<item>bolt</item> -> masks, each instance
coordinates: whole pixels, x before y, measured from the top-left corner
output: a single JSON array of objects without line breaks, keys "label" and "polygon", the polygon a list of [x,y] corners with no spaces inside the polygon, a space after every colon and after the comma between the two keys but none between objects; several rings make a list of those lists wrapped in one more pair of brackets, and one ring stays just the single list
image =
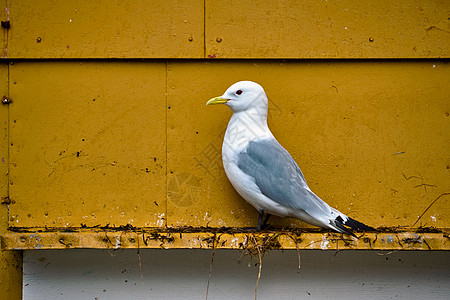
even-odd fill
[{"label": "bolt", "polygon": [[215,40],[219,43],[222,42],[222,38],[218,38]]},{"label": "bolt", "polygon": [[8,197],[10,196],[5,196],[7,197],[2,197],[1,200],[1,204],[10,204],[11,202],[10,198]]},{"label": "bolt", "polygon": [[5,96],[3,96],[2,103],[5,104],[9,104],[13,101],[12,100]]},{"label": "bolt", "polygon": [[5,29],[9,29],[10,27],[10,21],[1,21],[1,27]]}]

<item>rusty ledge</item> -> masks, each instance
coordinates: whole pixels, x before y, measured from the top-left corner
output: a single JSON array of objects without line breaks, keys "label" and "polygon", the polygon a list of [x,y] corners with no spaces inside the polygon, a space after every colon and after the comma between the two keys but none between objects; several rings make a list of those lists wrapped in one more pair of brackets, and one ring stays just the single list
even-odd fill
[{"label": "rusty ledge", "polygon": [[334,250],[354,249],[375,250],[450,250],[450,237],[448,233],[437,229],[425,229],[414,231],[385,231],[365,233],[359,233],[357,239],[347,235],[329,232],[271,229],[260,232],[254,230],[242,228],[206,228],[202,227],[164,228],[135,228],[131,226],[122,226],[109,228],[68,228],[61,230],[44,228],[31,230],[22,228],[15,231],[9,231],[2,236],[2,250],[62,249],[81,248],[109,249],[138,248],[184,249],[201,248],[210,249],[215,248],[249,250],[258,247],[266,250],[281,249],[311,249]]}]

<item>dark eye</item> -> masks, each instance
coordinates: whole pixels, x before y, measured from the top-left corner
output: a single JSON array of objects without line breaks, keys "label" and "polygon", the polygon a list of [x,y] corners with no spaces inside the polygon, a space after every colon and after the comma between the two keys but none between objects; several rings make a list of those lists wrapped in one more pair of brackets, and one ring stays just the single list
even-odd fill
[{"label": "dark eye", "polygon": [[237,90],[236,93],[237,95],[241,95],[242,94],[242,90]]}]

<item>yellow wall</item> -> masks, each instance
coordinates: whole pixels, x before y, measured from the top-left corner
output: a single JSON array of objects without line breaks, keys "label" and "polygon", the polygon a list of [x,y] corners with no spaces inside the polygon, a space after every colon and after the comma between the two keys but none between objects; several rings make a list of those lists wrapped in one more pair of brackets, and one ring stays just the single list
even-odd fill
[{"label": "yellow wall", "polygon": [[430,58],[447,57],[450,50],[448,16],[449,4],[447,0],[419,1],[402,0],[393,2],[388,0],[363,2],[351,0],[331,1],[286,1],[192,0],[188,1],[172,0],[145,1],[141,0],[60,1],[54,0],[17,1],[3,0],[7,8],[5,18],[10,18],[11,26],[8,38],[8,49],[2,55],[9,58],[232,58],[388,58]]},{"label": "yellow wall", "polygon": [[[233,81],[250,78],[264,85],[271,102],[269,123],[278,139],[298,161],[312,189],[332,206],[375,227],[411,226],[429,203],[448,190],[449,101],[450,87],[447,83],[450,73],[446,63],[435,61],[402,62],[398,61],[251,61],[185,61],[107,62],[87,61],[16,62],[10,66],[10,95],[14,102],[9,105],[10,121],[10,198],[10,227],[74,227],[113,224],[117,226],[129,224],[138,227],[184,226],[247,227],[255,224],[257,213],[234,192],[222,169],[220,152],[223,134],[231,113],[226,107],[205,107],[205,99],[221,94]],[[433,206],[422,219],[423,225],[447,229],[449,208],[445,197]],[[275,223],[285,226],[304,227],[303,223],[273,218]]]},{"label": "yellow wall", "polygon": [[[220,227],[248,227],[256,225],[257,212],[233,191],[222,169],[220,151],[223,134],[231,113],[226,107],[205,107],[206,100],[219,95],[231,84],[239,80],[253,80],[263,85],[270,100],[269,124],[277,138],[297,160],[313,190],[333,207],[373,227],[410,228],[434,200],[438,199],[426,212],[415,226],[433,227],[446,231],[449,227],[450,157],[449,153],[450,127],[449,85],[450,71],[447,61],[450,51],[449,25],[446,12],[450,7],[448,1],[360,3],[356,1],[323,2],[267,1],[260,2],[222,1],[49,1],[6,1],[2,19],[10,21],[10,29],[3,29],[3,71],[7,85],[2,90],[13,102],[1,108],[10,116],[1,131],[8,132],[9,165],[2,168],[2,195],[9,196],[9,233],[22,229],[44,231],[130,225],[137,228]],[[312,228],[296,220],[273,218],[272,223],[277,228]],[[14,242],[9,249],[22,247]]]},{"label": "yellow wall", "polygon": [[[3,251],[3,245],[0,254],[0,281],[1,285],[0,300],[22,299],[22,251]],[[8,171],[9,167],[8,156],[8,141],[9,137],[8,130],[8,126],[9,114],[7,105],[0,105],[0,122],[1,126],[0,143],[0,196],[1,200],[0,205],[0,234],[6,233],[8,229],[8,203],[10,202],[8,190]],[[0,90],[3,95],[7,95],[8,87],[8,64],[0,64]]]}]

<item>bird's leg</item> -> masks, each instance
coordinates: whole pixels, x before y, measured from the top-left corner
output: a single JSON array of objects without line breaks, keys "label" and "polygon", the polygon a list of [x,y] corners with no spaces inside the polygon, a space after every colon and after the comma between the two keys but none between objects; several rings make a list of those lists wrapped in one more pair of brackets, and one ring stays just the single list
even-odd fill
[{"label": "bird's leg", "polygon": [[259,216],[257,228],[258,231],[262,230],[262,220],[264,215],[264,211],[263,209],[259,209]]},{"label": "bird's leg", "polygon": [[264,210],[260,209],[259,212],[259,216],[257,230],[259,231],[265,228],[266,228],[269,217],[270,219],[271,214],[266,214],[266,215],[263,221],[264,214]]},{"label": "bird's leg", "polygon": [[265,218],[262,224],[262,229],[265,229],[267,227],[267,223],[271,215],[272,214],[269,214],[267,213]]}]

